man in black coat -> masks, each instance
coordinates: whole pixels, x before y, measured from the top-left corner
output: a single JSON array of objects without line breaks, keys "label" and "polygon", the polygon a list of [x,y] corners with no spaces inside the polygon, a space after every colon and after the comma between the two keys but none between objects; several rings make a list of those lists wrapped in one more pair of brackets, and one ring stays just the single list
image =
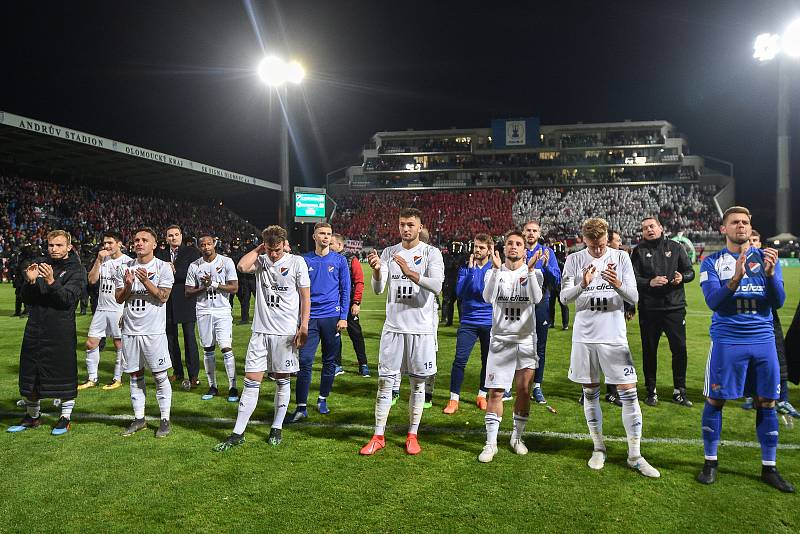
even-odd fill
[{"label": "man in black coat", "polygon": [[639,319],[643,357],[643,369],[647,391],[646,405],[655,406],[658,401],[656,382],[658,345],[662,333],[666,334],[672,355],[673,386],[673,402],[690,408],[693,404],[686,397],[686,379],[687,355],[685,317],[686,313],[686,299],[683,285],[694,280],[694,270],[686,252],[682,245],[663,236],[663,228],[656,215],[645,217],[641,223],[643,239],[630,255],[636,276],[639,298]]},{"label": "man in black coat", "polygon": [[53,398],[61,400],[61,415],[52,431],[53,436],[66,433],[70,427],[70,418],[77,394],[77,373],[75,308],[87,284],[87,274],[72,248],[70,235],[61,229],[48,233],[48,256],[37,259],[26,268],[21,294],[29,312],[20,353],[19,392],[25,398],[26,414],[19,425],[8,427],[8,432],[18,432],[40,426],[40,398]]},{"label": "man in black coat", "polygon": [[[184,293],[185,281],[189,265],[202,255],[196,247],[184,245],[182,232],[179,226],[173,225],[166,229],[167,248],[156,251],[156,256],[163,261],[170,262],[173,269],[175,280],[167,305],[166,316],[166,332],[170,356],[174,372],[172,381],[181,381],[183,389],[187,390],[199,385],[198,377],[200,368],[199,361],[199,353],[195,336],[196,312],[196,306],[195,299],[187,298]],[[189,378],[185,377],[178,337],[178,324],[182,326],[186,365]]]},{"label": "man in black coat", "polygon": [[[249,323],[250,301],[255,292],[255,275],[251,273],[242,273],[237,270],[238,278],[238,288],[235,294],[239,299],[241,310],[241,319],[239,324],[245,324]],[[246,248],[249,252],[253,247],[252,240],[246,240],[244,250],[238,238],[232,242],[230,256],[235,265],[238,265],[238,261],[246,254]],[[231,304],[233,304],[233,295],[231,295]]]}]

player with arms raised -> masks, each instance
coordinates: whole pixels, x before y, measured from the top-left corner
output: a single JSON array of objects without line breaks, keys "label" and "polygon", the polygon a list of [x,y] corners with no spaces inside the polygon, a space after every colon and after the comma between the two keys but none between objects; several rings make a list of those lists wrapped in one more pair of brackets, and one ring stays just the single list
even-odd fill
[{"label": "player with arms raised", "polygon": [[605,377],[606,384],[617,384],[622,407],[622,419],[628,442],[628,465],[646,476],[657,478],[661,474],[640,455],[642,419],[636,388],[637,377],[627,339],[624,302],[636,305],[638,298],[636,279],[628,252],[608,247],[608,223],[602,218],[589,218],[583,223],[582,232],[586,248],[567,257],[562,278],[561,300],[564,304],[575,302],[575,318],[568,378],[574,382],[582,384],[584,395],[584,412],[595,449],[588,464],[591,469],[603,469],[606,457],[606,449],[602,432],[602,413],[599,400],[601,372]]},{"label": "player with arms raised", "polygon": [[154,229],[144,227],[134,231],[134,247],[136,258],[122,264],[115,279],[115,296],[117,303],[124,304],[122,330],[122,342],[125,359],[125,372],[130,374],[131,401],[134,412],[134,420],[121,435],[128,437],[146,427],[145,413],[146,391],[144,372],[145,366],[151,370],[156,384],[156,396],[160,411],[160,424],[155,436],[160,438],[169,435],[172,391],[167,372],[171,367],[166,334],[166,306],[174,281],[173,271],[170,265],[154,256],[157,239]]},{"label": "player with arms raised", "polygon": [[421,452],[417,436],[425,399],[425,378],[436,374],[435,297],[441,290],[444,278],[444,264],[441,252],[436,248],[420,241],[421,212],[413,208],[404,208],[399,213],[399,229],[402,241],[383,250],[380,256],[373,250],[367,258],[372,271],[371,283],[376,295],[388,287],[385,322],[381,336],[379,354],[379,376],[375,412],[375,430],[371,440],[359,451],[363,455],[371,455],[385,447],[384,432],[392,401],[392,388],[397,374],[403,372],[409,375],[412,389],[409,405],[410,424],[406,442],[406,453],[414,455]]},{"label": "player with arms raised", "polygon": [[534,268],[543,253],[537,250],[526,263],[525,238],[521,232],[513,231],[506,235],[504,244],[505,264],[501,263],[499,251],[493,250],[492,268],[486,273],[482,299],[493,306],[491,338],[486,371],[486,386],[489,390],[487,410],[485,417],[487,441],[477,460],[483,463],[491,462],[497,451],[497,436],[503,412],[503,394],[514,383],[516,397],[513,416],[513,429],[510,444],[514,452],[521,455],[527,454],[528,450],[522,439],[530,408],[530,389],[538,359],[536,348],[536,304],[542,300],[542,274]]},{"label": "player with arms raised", "polygon": [[740,206],[733,206],[724,213],[721,230],[726,238],[726,248],[705,258],[701,266],[700,283],[707,304],[713,312],[710,330],[711,343],[705,377],[704,394],[707,398],[702,417],[702,433],[704,442],[705,464],[697,478],[700,483],[711,484],[716,481],[718,463],[717,454],[722,424],[722,409],[726,400],[740,398],[747,387],[756,393],[756,431],[761,447],[762,465],[761,480],[781,491],[791,493],[795,491],[794,486],[782,478],[775,467],[779,425],[775,405],[780,393],[780,374],[774,336],[772,310],[782,307],[785,299],[781,270],[776,250],[769,248],[761,250],[751,246],[751,215],[748,209]]},{"label": "player with arms raised", "polygon": [[214,451],[221,452],[244,443],[244,432],[257,404],[262,380],[265,372],[272,374],[276,382],[276,390],[274,398],[274,417],[268,441],[269,445],[278,446],[282,441],[282,427],[290,399],[290,375],[299,371],[298,349],[307,341],[311,307],[310,292],[310,282],[307,265],[302,257],[285,252],[287,233],[282,227],[273,225],[266,228],[262,233],[263,243],[242,257],[237,266],[242,273],[254,273],[256,284],[256,300],[251,336],[245,361],[245,373],[244,386],[239,404],[237,419],[232,433],[227,439],[214,447]]},{"label": "player with arms raised", "polygon": [[231,258],[216,253],[216,238],[207,234],[199,236],[198,243],[202,256],[193,262],[188,268],[185,286],[185,295],[190,298],[196,297],[196,311],[199,336],[204,349],[204,364],[210,388],[201,398],[208,401],[218,394],[216,375],[215,344],[219,343],[229,386],[227,401],[232,402],[238,401],[238,391],[236,387],[234,354],[232,348],[232,316],[230,296],[238,291],[238,274]]}]

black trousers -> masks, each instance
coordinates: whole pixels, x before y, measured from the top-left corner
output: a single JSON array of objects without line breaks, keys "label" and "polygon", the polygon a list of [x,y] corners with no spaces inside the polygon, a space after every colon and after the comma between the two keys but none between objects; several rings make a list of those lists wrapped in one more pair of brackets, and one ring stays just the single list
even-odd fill
[{"label": "black trousers", "polygon": [[251,298],[254,294],[255,288],[255,280],[247,278],[242,278],[239,282],[239,286],[236,295],[238,297],[241,307],[241,322],[249,322],[250,302]]},{"label": "black trousers", "polygon": [[685,318],[685,309],[679,309],[666,311],[658,310],[650,311],[640,308],[639,313],[643,359],[643,369],[648,395],[656,391],[657,361],[658,346],[662,333],[666,334],[672,356],[673,384],[675,388],[686,388],[687,352]]},{"label": "black trousers", "polygon": [[[183,335],[186,365],[188,372],[188,377],[195,380],[198,377],[200,368],[199,361],[199,353],[197,343],[195,337],[195,322],[189,322],[185,323],[181,323]],[[166,327],[166,331],[168,346],[174,374],[177,380],[185,378],[184,370],[178,336],[178,324],[167,322]]]},{"label": "black trousers", "polygon": [[[349,313],[347,318],[348,324],[347,331],[352,343],[359,365],[367,365],[367,358],[364,337],[359,316]],[[335,362],[337,366],[342,366],[342,359],[341,348],[336,355]]]},{"label": "black trousers", "polygon": [[560,285],[551,290],[549,304],[548,317],[550,325],[555,325],[555,307],[558,302],[561,312],[562,327],[567,328],[569,324],[569,307],[561,302],[559,298],[560,292]]},{"label": "black trousers", "polygon": [[445,322],[447,326],[451,326],[453,322],[456,302],[456,297],[455,293],[451,293],[448,291],[447,293],[443,293],[442,301],[441,314],[441,322]]}]

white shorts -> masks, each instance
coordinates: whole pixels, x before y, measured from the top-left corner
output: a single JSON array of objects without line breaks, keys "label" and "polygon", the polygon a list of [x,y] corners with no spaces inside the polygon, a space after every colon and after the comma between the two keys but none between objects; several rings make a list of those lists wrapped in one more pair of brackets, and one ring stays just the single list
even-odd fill
[{"label": "white shorts", "polygon": [[505,342],[491,339],[486,367],[486,373],[485,388],[490,389],[500,389],[507,390],[511,389],[516,371],[523,369],[534,369],[538,367],[538,356],[536,352],[536,347],[532,340],[518,343]]},{"label": "white shorts", "polygon": [[437,370],[436,363],[436,336],[432,334],[407,334],[383,331],[380,340],[378,371],[380,376],[395,375],[399,372],[419,377],[425,377],[436,374]]},{"label": "white shorts", "polygon": [[294,335],[273,335],[253,332],[250,340],[245,360],[245,372],[290,373],[295,373],[299,371],[298,351],[293,347]]},{"label": "white shorts", "polygon": [[203,347],[212,347],[219,343],[220,348],[232,348],[232,333],[233,319],[231,314],[223,315],[205,314],[197,316],[197,324],[200,340]]},{"label": "white shorts", "polygon": [[144,370],[147,366],[153,373],[164,371],[172,367],[168,346],[166,334],[153,334],[149,335],[122,335],[123,355],[123,368],[125,373],[132,373]]},{"label": "white shorts", "polygon": [[571,381],[582,384],[600,383],[601,373],[605,376],[605,383],[610,384],[631,384],[637,382],[637,376],[628,344],[585,343],[573,342],[572,346],[568,376]]},{"label": "white shorts", "polygon": [[118,312],[106,311],[101,311],[97,310],[93,315],[88,334],[88,337],[94,338],[111,337],[114,339],[121,339],[120,320],[122,313],[122,309]]}]

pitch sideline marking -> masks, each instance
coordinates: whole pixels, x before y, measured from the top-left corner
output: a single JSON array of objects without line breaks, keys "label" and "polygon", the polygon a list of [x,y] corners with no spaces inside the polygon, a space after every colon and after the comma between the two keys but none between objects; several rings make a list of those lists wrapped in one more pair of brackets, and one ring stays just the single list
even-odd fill
[{"label": "pitch sideline marking", "polygon": [[[306,422],[290,425],[299,428],[305,427],[330,428],[370,432],[375,428],[371,425]],[[212,424],[233,426],[237,420],[231,418],[190,416],[173,416],[170,421],[179,422]],[[581,441],[591,441],[590,434],[543,431],[529,431],[524,434],[530,437],[553,438]],[[641,443],[696,446],[701,447],[704,442],[700,439],[692,439],[673,437],[654,437],[648,438],[642,437]],[[72,417],[77,421],[133,421],[133,415],[115,415],[95,413],[76,413]],[[428,427],[422,426],[423,433],[442,434],[458,434],[481,435],[485,433],[485,429],[469,429],[446,427]],[[760,443],[751,441],[729,440],[722,440],[720,444],[727,447],[760,448]],[[785,450],[800,450],[800,444],[779,444],[777,448]],[[620,436],[604,436],[605,441],[616,442],[627,442],[627,438]],[[249,425],[263,426],[272,425],[271,421],[251,419]],[[0,411],[0,418],[20,416],[19,412]],[[389,425],[386,427],[399,432],[404,432],[408,425]],[[159,417],[147,416],[147,420],[153,422],[159,422]],[[500,431],[501,435],[509,436],[511,431]],[[41,415],[56,416],[46,412]]]}]

